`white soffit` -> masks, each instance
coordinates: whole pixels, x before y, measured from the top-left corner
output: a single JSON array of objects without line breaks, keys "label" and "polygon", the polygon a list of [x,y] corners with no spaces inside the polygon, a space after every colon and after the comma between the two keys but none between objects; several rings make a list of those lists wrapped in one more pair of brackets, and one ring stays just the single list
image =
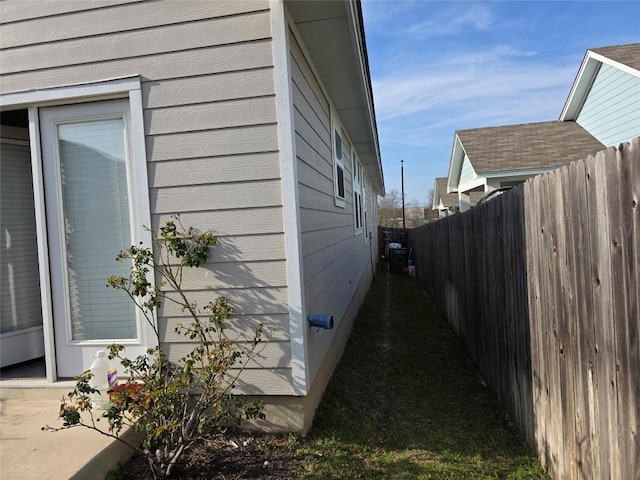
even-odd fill
[{"label": "white soffit", "polygon": [[383,193],[384,189],[375,120],[370,101],[370,86],[365,67],[367,61],[362,56],[357,38],[360,34],[358,20],[353,18],[349,1],[293,1],[287,2],[287,7],[324,86],[334,106],[351,141],[356,147],[358,154],[378,193]]}]

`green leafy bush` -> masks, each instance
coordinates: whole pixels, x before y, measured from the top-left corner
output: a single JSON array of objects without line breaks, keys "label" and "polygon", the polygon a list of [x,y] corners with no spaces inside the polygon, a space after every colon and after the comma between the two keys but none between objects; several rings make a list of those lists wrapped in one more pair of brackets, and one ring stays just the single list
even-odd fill
[{"label": "green leafy bush", "polygon": [[[241,397],[230,392],[248,362],[257,356],[270,338],[270,333],[264,332],[262,324],[255,325],[251,338],[228,338],[225,329],[233,308],[225,297],[218,297],[202,308],[196,303],[189,301],[182,287],[184,268],[198,268],[208,260],[210,248],[217,244],[217,238],[210,233],[199,233],[191,228],[185,229],[176,218],[167,222],[153,238],[154,250],[140,245],[118,253],[117,261],[130,262],[131,267],[129,277],[110,277],[107,284],[128,295],[154,330],[159,345],[134,359],[127,359],[123,345],[110,345],[109,358],[121,362],[127,381],[112,392],[109,407],[101,416],[93,411],[89,396],[97,391],[90,386],[91,372],[86,371],[76,378],[76,387],[63,399],[59,415],[64,421],[63,428],[82,426],[116,438],[144,454],[155,477],[168,476],[181,455],[199,440],[205,432],[222,431],[238,425],[243,415],[247,418],[264,418],[261,404],[245,402]],[[189,320],[175,329],[195,345],[193,350],[175,363],[169,361],[160,344],[160,335],[154,317],[155,310],[166,302],[174,302],[189,316]],[[126,442],[117,436],[126,425],[142,433],[143,439],[139,447]],[[108,431],[99,429],[96,422],[101,418],[107,418]],[[154,285],[149,279],[155,275],[161,281]],[[246,346],[241,351],[238,344],[242,342]]]}]

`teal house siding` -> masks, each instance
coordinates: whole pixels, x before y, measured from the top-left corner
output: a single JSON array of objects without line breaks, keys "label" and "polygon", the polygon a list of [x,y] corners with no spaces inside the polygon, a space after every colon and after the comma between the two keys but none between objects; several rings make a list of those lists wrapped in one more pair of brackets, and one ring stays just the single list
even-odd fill
[{"label": "teal house siding", "polygon": [[460,182],[458,183],[463,183],[474,179],[474,170],[468,157],[465,152],[461,173]]},{"label": "teal house siding", "polygon": [[634,76],[607,64],[603,64],[596,77],[579,114],[575,120],[579,124],[606,146],[617,146],[619,143],[629,141],[633,138],[640,135],[640,78]]}]

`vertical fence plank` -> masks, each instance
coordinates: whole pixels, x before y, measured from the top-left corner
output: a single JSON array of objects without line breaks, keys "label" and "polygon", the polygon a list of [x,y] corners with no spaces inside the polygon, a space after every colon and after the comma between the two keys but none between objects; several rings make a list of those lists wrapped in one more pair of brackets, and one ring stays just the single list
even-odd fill
[{"label": "vertical fence plank", "polygon": [[556,241],[557,248],[555,253],[556,289],[556,297],[559,301],[558,316],[558,340],[556,353],[559,363],[559,382],[558,389],[560,397],[563,431],[562,439],[561,474],[562,478],[576,478],[574,469],[576,456],[575,449],[575,422],[574,411],[575,407],[574,388],[574,366],[575,362],[574,349],[575,318],[572,314],[575,310],[575,296],[571,277],[573,269],[572,260],[572,251],[570,241],[570,232],[572,228],[572,206],[567,187],[569,174],[568,167],[556,171],[554,177],[556,185],[555,193]]},{"label": "vertical fence plank", "polygon": [[589,240],[589,224],[586,189],[586,163],[582,160],[570,166],[568,184],[576,187],[566,190],[575,192],[572,205],[575,213],[572,219],[572,236],[570,241],[573,252],[573,279],[576,303],[574,328],[575,376],[575,469],[575,478],[590,478],[593,467],[592,435],[589,417],[589,411],[590,407],[588,390],[589,386],[588,381],[593,363],[593,351],[594,347],[593,334],[593,310],[591,304],[591,283],[588,279],[591,271]]},{"label": "vertical fence plank", "polygon": [[592,246],[596,267],[596,284],[594,302],[596,350],[599,379],[598,402],[600,410],[600,463],[603,478],[613,478],[612,466],[618,459],[618,447],[615,426],[617,422],[617,407],[615,375],[615,322],[611,323],[613,278],[610,238],[602,233],[610,231],[608,212],[612,206],[611,200],[612,194],[606,181],[607,173],[611,173],[611,148],[603,152],[596,154],[595,173],[595,193],[597,208],[593,213],[597,226],[597,240]]},{"label": "vertical fence plank", "polygon": [[630,428],[629,435],[630,455],[628,471],[633,472],[637,479],[640,469],[640,377],[637,373],[640,369],[640,137],[633,140],[629,151],[629,178],[631,185],[631,226],[629,230],[629,234],[632,247],[630,253],[631,263],[630,276],[633,280],[634,289],[629,292],[629,301],[632,305],[631,312],[635,312],[635,316],[631,314],[627,322],[629,331],[628,341],[630,345],[630,368],[635,373],[630,376],[631,384],[630,403],[627,407],[629,412]]},{"label": "vertical fence plank", "polygon": [[527,442],[531,445],[535,445],[535,424],[533,404],[533,363],[532,359],[533,351],[531,325],[529,317],[528,282],[527,268],[528,264],[527,241],[527,223],[525,211],[525,185],[517,187],[518,195],[518,203],[514,219],[518,219],[518,231],[513,250],[517,257],[517,268],[520,273],[517,278],[518,287],[514,293],[514,300],[517,310],[515,318],[518,323],[518,332],[519,372],[518,376],[519,384],[522,421]]},{"label": "vertical fence plank", "polygon": [[597,268],[597,241],[599,227],[595,213],[598,207],[595,184],[596,172],[596,156],[589,156],[586,161],[586,194],[588,207],[586,213],[589,225],[589,235],[587,256],[590,260],[587,280],[590,297],[588,301],[591,308],[590,325],[591,329],[588,333],[590,337],[589,347],[590,351],[590,361],[587,378],[587,392],[589,399],[589,417],[591,437],[592,461],[592,472],[595,478],[602,478],[603,472],[601,461],[601,441],[605,441],[601,434],[601,427],[600,416],[607,413],[601,404],[599,392],[601,380],[601,369],[599,351],[599,338],[596,333],[597,329],[596,324],[599,320],[596,300],[599,284]]},{"label": "vertical fence plank", "polygon": [[534,444],[543,468],[548,471],[546,455],[547,444],[546,437],[546,404],[544,391],[545,377],[544,361],[542,341],[541,314],[542,293],[541,288],[542,282],[540,281],[542,269],[541,260],[542,256],[538,254],[541,248],[541,240],[543,233],[540,196],[541,175],[531,179],[525,183],[525,204],[527,205],[525,222],[527,243],[527,278],[529,314],[529,324],[531,343],[532,390],[534,430]]},{"label": "vertical fence plank", "polygon": [[551,361],[550,390],[549,394],[551,406],[551,419],[553,431],[554,472],[557,477],[564,478],[565,452],[565,445],[563,441],[563,420],[564,410],[563,405],[562,384],[564,375],[561,355],[563,338],[562,337],[563,310],[562,305],[563,301],[560,266],[560,254],[562,246],[562,202],[559,190],[558,171],[553,171],[547,176],[549,189],[545,211],[549,218],[550,236],[550,253],[547,268],[550,280],[548,292],[550,303],[553,307],[553,313],[548,320],[548,354]]},{"label": "vertical fence plank", "polygon": [[[609,418],[611,450],[610,465],[612,478],[622,478],[621,466],[625,445],[621,444],[620,439],[621,431],[619,427],[623,416],[619,409],[618,401],[620,393],[620,385],[618,381],[618,373],[621,369],[626,371],[625,312],[625,298],[623,268],[623,243],[621,227],[622,219],[620,200],[619,154],[616,148],[610,148],[606,150],[605,163],[603,167],[604,185],[606,192],[606,225],[609,230],[604,232],[608,242],[608,258],[610,289],[604,293],[608,294],[607,309],[612,327],[608,331],[606,359],[609,373],[608,400],[611,408]],[[602,323],[608,323],[605,316]]]},{"label": "vertical fence plank", "polygon": [[474,285],[476,280],[472,256],[473,246],[471,224],[471,216],[466,215],[461,217],[461,221],[463,249],[462,254],[463,255],[464,269],[463,279],[466,283],[466,288],[464,288],[464,300],[465,304],[464,315],[464,322],[466,334],[466,340],[465,344],[469,355],[473,362],[477,363],[478,358],[477,343],[477,330],[474,318],[476,314],[473,293],[475,290]]},{"label": "vertical fence plank", "polygon": [[[637,432],[637,422],[640,362],[640,349],[637,326],[639,314],[635,294],[639,288],[634,270],[640,262],[639,258],[634,258],[633,231],[634,215],[637,211],[637,199],[640,192],[640,171],[636,169],[638,157],[637,143],[633,145],[625,144],[617,151],[613,172],[616,178],[611,177],[609,184],[612,193],[618,197],[613,199],[616,205],[611,217],[612,257],[615,278],[614,295],[614,310],[616,322],[615,339],[616,364],[617,408],[618,413],[617,430],[617,438],[620,451],[620,464],[614,473],[622,478],[632,478],[640,473],[635,470],[635,463],[640,455],[637,449],[637,439],[633,431]],[[634,198],[636,203],[634,213]]]}]

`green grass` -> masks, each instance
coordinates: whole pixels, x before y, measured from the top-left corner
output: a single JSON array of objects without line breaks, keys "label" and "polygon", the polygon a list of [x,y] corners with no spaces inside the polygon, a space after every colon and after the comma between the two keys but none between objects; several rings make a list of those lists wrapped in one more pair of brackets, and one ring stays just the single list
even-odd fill
[{"label": "green grass", "polygon": [[547,479],[533,452],[525,443],[495,398],[486,387],[458,343],[452,331],[416,279],[379,271],[357,318],[347,347],[319,407],[309,437],[294,443],[299,455],[305,458],[305,469],[297,474],[300,478],[379,479]]}]

